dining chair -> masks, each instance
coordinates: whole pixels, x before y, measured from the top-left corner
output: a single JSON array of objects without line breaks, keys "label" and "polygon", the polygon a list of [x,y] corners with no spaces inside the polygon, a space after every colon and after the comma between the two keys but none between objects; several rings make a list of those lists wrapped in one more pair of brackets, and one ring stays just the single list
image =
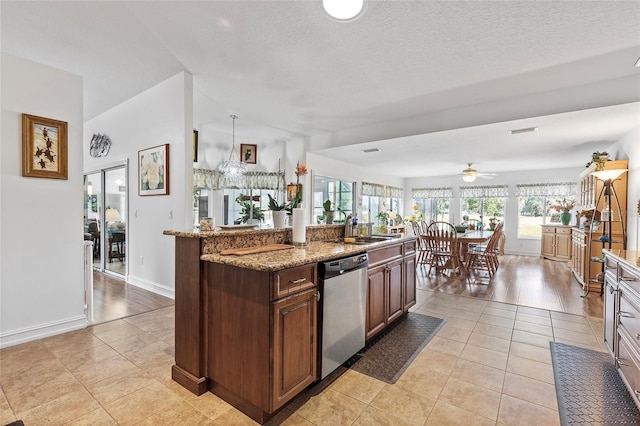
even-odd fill
[{"label": "dining chair", "polygon": [[500,240],[504,223],[500,222],[495,228],[491,237],[486,245],[478,245],[468,251],[465,262],[468,270],[479,271],[486,271],[491,279],[496,272],[499,265],[498,252],[498,244]]},{"label": "dining chair", "polygon": [[456,228],[448,222],[437,221],[430,224],[427,229],[425,236],[431,259],[428,274],[435,268],[436,272],[444,270],[450,270],[454,273],[463,272],[463,269],[460,257],[459,245]]},{"label": "dining chair", "polygon": [[427,245],[427,240],[423,237],[424,233],[421,226],[419,222],[413,220],[412,225],[413,232],[417,239],[416,243],[417,251],[417,257],[416,261],[417,265],[426,265],[430,263],[429,249]]}]

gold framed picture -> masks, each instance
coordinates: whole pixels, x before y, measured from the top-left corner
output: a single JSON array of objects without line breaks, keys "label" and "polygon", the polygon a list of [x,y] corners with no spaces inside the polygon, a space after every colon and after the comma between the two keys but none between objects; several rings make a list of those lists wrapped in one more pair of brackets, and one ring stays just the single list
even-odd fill
[{"label": "gold framed picture", "polygon": [[67,130],[67,122],[26,114],[22,114],[22,176],[59,179],[68,180],[68,153]]}]

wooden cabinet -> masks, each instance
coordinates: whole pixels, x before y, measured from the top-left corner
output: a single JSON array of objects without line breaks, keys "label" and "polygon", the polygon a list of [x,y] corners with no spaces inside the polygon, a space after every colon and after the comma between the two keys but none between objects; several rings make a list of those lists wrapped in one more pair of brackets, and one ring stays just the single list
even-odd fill
[{"label": "wooden cabinet", "polygon": [[315,335],[316,325],[316,309],[317,301],[315,288],[280,300],[273,304],[273,409],[279,408],[316,379],[316,339]]},{"label": "wooden cabinet", "polygon": [[604,314],[604,340],[607,348],[613,358],[616,367],[620,374],[636,405],[640,408],[640,267],[636,266],[638,252],[626,252],[634,263],[624,257],[625,251],[620,257],[609,252],[605,252],[605,291]]},{"label": "wooden cabinet", "polygon": [[366,340],[368,341],[383,330],[390,324],[403,315],[407,313],[409,308],[415,304],[415,241],[411,241],[381,248],[369,252],[369,269],[367,275],[367,303],[366,326]]},{"label": "wooden cabinet", "polygon": [[[602,211],[604,200],[600,200],[600,203],[596,206],[598,196],[603,186],[602,182],[592,175],[592,172],[596,171],[596,165],[594,162],[580,174],[580,205],[583,210],[596,208],[600,211]],[[604,163],[604,170],[623,169],[628,168],[628,160],[617,160],[615,161],[608,161]],[[626,207],[626,192],[627,180],[625,175],[624,179],[618,181],[614,184],[617,192],[624,193],[624,203],[621,199],[621,203]]]},{"label": "wooden cabinet", "polygon": [[572,248],[571,231],[571,227],[567,226],[553,225],[542,225],[541,254],[542,257],[553,260],[569,260],[571,257]]},{"label": "wooden cabinet", "polygon": [[210,390],[235,406],[259,423],[266,421],[275,411],[318,378],[317,365],[317,268],[316,263],[274,272],[259,271],[215,263],[206,263],[206,329],[207,336],[206,375],[209,379]]}]

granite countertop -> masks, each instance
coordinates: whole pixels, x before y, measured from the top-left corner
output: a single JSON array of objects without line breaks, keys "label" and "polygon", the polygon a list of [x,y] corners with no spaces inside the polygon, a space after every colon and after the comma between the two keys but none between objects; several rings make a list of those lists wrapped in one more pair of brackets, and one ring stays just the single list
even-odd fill
[{"label": "granite countertop", "polygon": [[262,271],[275,271],[302,265],[335,259],[366,252],[373,249],[413,239],[413,237],[391,239],[387,241],[377,242],[366,244],[347,244],[335,241],[315,241],[304,247],[247,255],[222,255],[217,253],[202,255],[201,259],[205,261],[226,264],[244,268]]},{"label": "granite countertop", "polygon": [[631,268],[640,271],[640,251],[636,250],[614,250],[604,249],[603,251],[606,255],[611,256],[626,264]]}]

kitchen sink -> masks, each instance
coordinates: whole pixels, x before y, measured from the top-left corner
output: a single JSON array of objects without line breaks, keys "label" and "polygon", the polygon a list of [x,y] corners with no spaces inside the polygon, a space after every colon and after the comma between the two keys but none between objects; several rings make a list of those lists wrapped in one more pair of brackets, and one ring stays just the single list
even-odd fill
[{"label": "kitchen sink", "polygon": [[378,236],[371,236],[367,237],[356,237],[354,241],[349,242],[345,242],[345,244],[367,244],[391,240],[394,237]]}]

